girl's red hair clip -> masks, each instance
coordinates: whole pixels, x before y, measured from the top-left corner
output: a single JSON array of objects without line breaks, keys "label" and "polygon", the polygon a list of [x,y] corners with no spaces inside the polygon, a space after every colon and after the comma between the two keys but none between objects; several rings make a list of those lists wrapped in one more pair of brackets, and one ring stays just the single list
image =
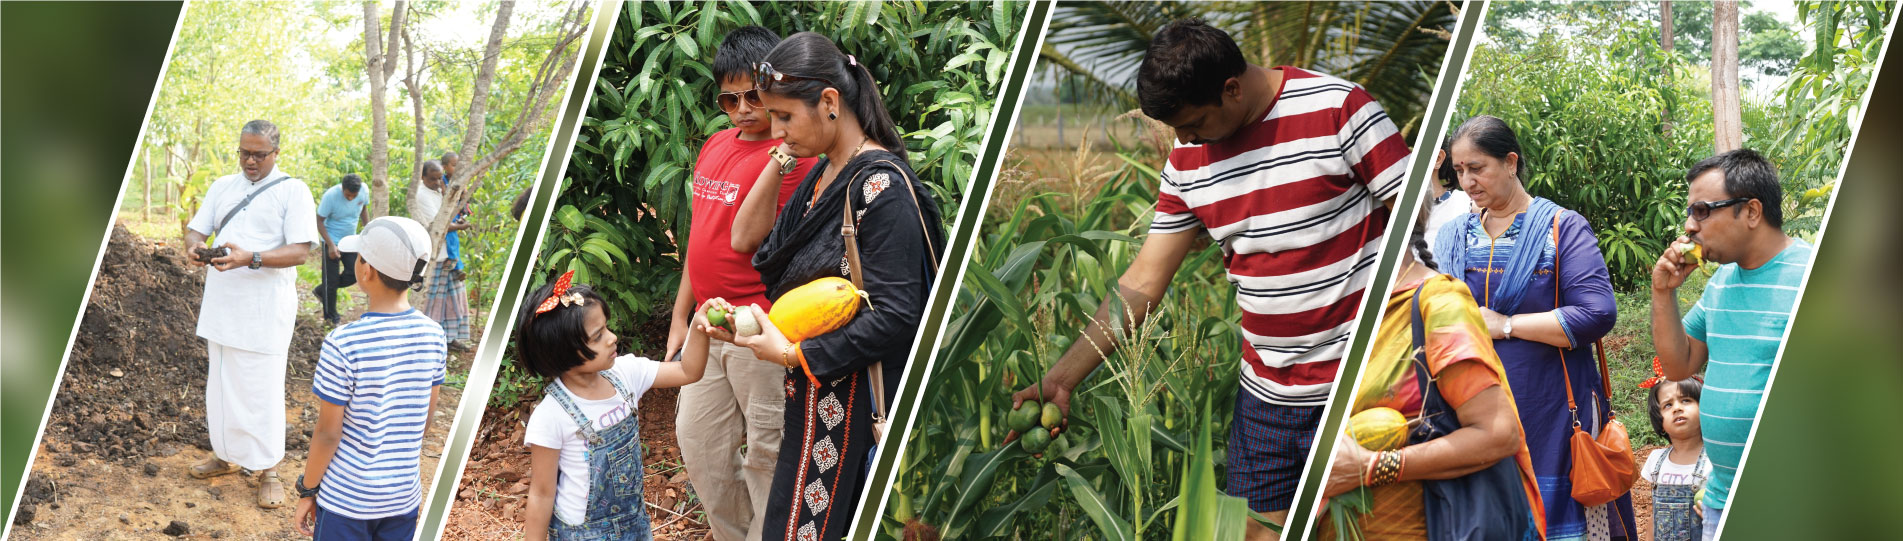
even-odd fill
[{"label": "girl's red hair clip", "polygon": [[571,284],[574,271],[571,269],[560,276],[556,282],[548,298],[544,300],[536,307],[535,312],[537,316],[553,309],[558,306],[583,305],[585,301],[578,292],[570,293]]},{"label": "girl's red hair clip", "polygon": [[1659,383],[1665,381],[1662,370],[1662,367],[1659,358],[1655,356],[1652,361],[1652,365],[1654,376],[1643,381],[1638,385],[1642,388],[1651,388],[1655,386]]}]

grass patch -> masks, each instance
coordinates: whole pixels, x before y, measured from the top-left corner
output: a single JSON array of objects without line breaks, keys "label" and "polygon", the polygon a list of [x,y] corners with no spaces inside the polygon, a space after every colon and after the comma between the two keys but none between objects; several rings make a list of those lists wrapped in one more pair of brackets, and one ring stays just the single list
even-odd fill
[{"label": "grass patch", "polygon": [[[1647,394],[1651,391],[1638,385],[1653,376],[1652,360],[1656,355],[1651,329],[1651,305],[1649,288],[1632,291],[1615,291],[1618,314],[1617,325],[1603,338],[1612,384],[1611,399],[1619,420],[1627,427],[1635,450],[1646,446],[1669,444],[1666,439],[1653,431],[1646,405]],[[1705,272],[1694,272],[1680,289],[1679,300],[1681,313],[1699,298],[1709,277]]]}]

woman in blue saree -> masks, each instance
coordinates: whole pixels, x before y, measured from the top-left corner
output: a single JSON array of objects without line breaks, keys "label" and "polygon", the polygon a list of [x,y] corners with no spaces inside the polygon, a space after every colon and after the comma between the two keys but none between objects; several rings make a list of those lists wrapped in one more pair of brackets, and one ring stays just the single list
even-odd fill
[{"label": "woman in blue saree", "polygon": [[1630,494],[1606,505],[1587,508],[1571,497],[1572,458],[1569,443],[1575,421],[1567,400],[1567,374],[1579,405],[1578,418],[1581,428],[1595,434],[1610,417],[1610,405],[1590,346],[1613,328],[1617,310],[1606,265],[1586,219],[1546,199],[1531,196],[1520,182],[1526,166],[1515,133],[1498,118],[1482,115],[1468,120],[1454,133],[1449,156],[1462,187],[1479,210],[1446,224],[1437,236],[1433,254],[1447,272],[1463,279],[1475,294],[1514,394],[1546,514],[1548,541],[1637,539]]}]

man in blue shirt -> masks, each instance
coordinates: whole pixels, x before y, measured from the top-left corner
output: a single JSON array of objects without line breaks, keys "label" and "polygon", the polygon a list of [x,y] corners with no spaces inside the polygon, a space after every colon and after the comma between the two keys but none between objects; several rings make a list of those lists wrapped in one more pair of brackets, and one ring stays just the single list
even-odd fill
[{"label": "man in blue shirt", "polygon": [[336,308],[336,297],[338,290],[356,283],[353,270],[357,254],[338,250],[337,240],[355,234],[359,223],[367,218],[367,197],[361,197],[362,180],[355,174],[345,174],[338,185],[330,187],[323,195],[318,206],[316,219],[325,255],[321,283],[312,293],[322,302],[324,316],[333,326],[341,321],[341,317]]},{"label": "man in blue shirt", "polygon": [[[1713,474],[1705,481],[1701,506],[1705,540],[1715,538],[1749,439],[1776,366],[1778,351],[1795,311],[1802,283],[1809,269],[1813,246],[1782,231],[1782,187],[1772,164],[1750,149],[1737,149],[1701,161],[1688,172],[1688,215],[1682,236],[1662,253],[1652,272],[1652,329],[1659,365],[1666,380],[1683,380],[1702,372],[1705,377],[1698,419]],[[1719,264],[1697,301],[1681,318],[1676,294],[1687,276],[1701,264],[1700,258]]]}]

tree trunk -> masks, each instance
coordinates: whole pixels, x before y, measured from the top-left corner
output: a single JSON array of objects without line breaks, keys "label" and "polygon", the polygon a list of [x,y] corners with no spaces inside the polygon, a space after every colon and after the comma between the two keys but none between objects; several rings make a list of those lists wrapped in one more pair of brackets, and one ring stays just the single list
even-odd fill
[{"label": "tree trunk", "polygon": [[[1671,0],[1661,0],[1660,5],[1661,20],[1660,27],[1660,47],[1668,56],[1674,51],[1674,33]],[[1661,131],[1665,138],[1669,139],[1673,133],[1674,116],[1668,104],[1661,112]],[[1673,75],[1671,64],[1662,65],[1660,77],[1662,81],[1669,85]]]},{"label": "tree trunk", "polygon": [[151,191],[151,187],[154,177],[152,170],[152,163],[149,147],[141,147],[141,152],[143,157],[144,171],[143,193],[141,215],[142,221],[149,221],[149,211],[152,204]]},{"label": "tree trunk", "polygon": [[[446,188],[441,209],[427,226],[434,243],[442,243],[450,221],[480,186],[482,174],[520,148],[529,136],[539,131],[549,116],[552,98],[567,85],[580,55],[579,48],[570,50],[587,31],[590,7],[587,2],[577,3],[564,17],[565,21],[554,45],[539,64],[525,95],[526,99],[514,123],[493,145],[490,154],[478,157],[474,154],[482,147],[487,111],[487,101],[513,8],[513,1],[503,0],[500,4],[486,45],[481,67],[472,89],[472,96],[462,146],[459,150],[459,165],[453,178],[445,178]],[[437,267],[431,264],[425,272],[425,283],[434,278]]]},{"label": "tree trunk", "polygon": [[1712,100],[1715,128],[1713,137],[1715,152],[1721,153],[1742,147],[1742,129],[1739,78],[1739,23],[1737,1],[1720,1],[1713,4],[1712,65],[1711,71],[1712,85]]},{"label": "tree trunk", "polygon": [[1661,22],[1661,34],[1660,43],[1663,50],[1669,53],[1674,49],[1674,30],[1672,16],[1672,4],[1670,0],[1664,0],[1660,2]]},{"label": "tree trunk", "polygon": [[388,79],[395,69],[394,55],[397,47],[398,29],[404,25],[406,3],[400,0],[394,5],[387,48],[382,43],[385,37],[379,26],[376,2],[368,1],[363,3],[365,57],[372,111],[371,158],[371,187],[370,216],[374,218],[388,215],[389,191],[389,167],[386,92]]},{"label": "tree trunk", "polygon": [[416,64],[413,41],[406,26],[402,31],[402,36],[406,58],[406,76],[404,83],[410,95],[414,121],[413,160],[412,174],[408,178],[408,185],[406,189],[406,202],[415,200],[422,173],[422,165],[425,160],[424,115],[419,78],[421,71]]}]

